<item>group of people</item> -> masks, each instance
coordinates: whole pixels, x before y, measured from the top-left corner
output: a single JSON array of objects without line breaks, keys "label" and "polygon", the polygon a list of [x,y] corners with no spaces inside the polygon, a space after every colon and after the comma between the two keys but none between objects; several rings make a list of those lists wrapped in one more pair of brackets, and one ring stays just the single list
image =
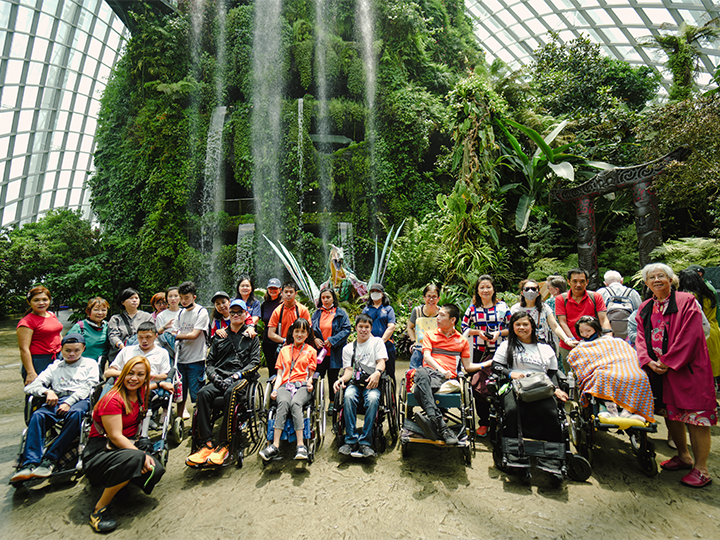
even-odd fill
[{"label": "group of people", "polygon": [[[274,383],[271,397],[278,404],[273,437],[259,455],[264,460],[278,459],[281,434],[289,418],[297,438],[296,459],[308,459],[303,437],[303,408],[312,397],[314,372],[327,379],[331,399],[343,386],[346,433],[340,454],[361,458],[373,457],[372,428],[380,401],[380,379],[384,373],[395,379],[395,314],[382,284],[371,284],[367,304],[354,322],[358,339],[348,344],[352,325],[333,288],[322,288],[314,314],[296,300],[297,286],[272,278],[263,301],[255,297],[251,276],[241,276],[234,297],[220,290],[212,296],[213,314],[197,303],[196,285],[189,281],[152,297],[153,314],[140,311],[140,293],[129,287],[118,296],[120,312],[105,322],[110,305],[100,296],[89,300],[84,317],[62,338],[63,325],[49,309],[53,298],[44,286],[33,287],[27,294],[29,310],[16,326],[26,393],[46,399],[30,420],[24,456],[12,482],[50,476],[61,453],[73,441],[90,406],[89,397],[102,376],[116,380],[93,409],[90,439],[82,454],[85,475],[105,488],[89,519],[95,531],[110,531],[118,525],[108,508],[116,493],[131,481],[149,494],[164,472],[162,464],[134,444],[153,390],[174,391],[168,373],[174,364],[183,382],[176,413],[183,417],[188,394],[195,407],[201,446],[185,460],[188,467],[226,464],[232,435],[228,413],[257,378],[262,354]],[[624,286],[618,273],[608,272],[604,289],[588,291],[588,273],[581,269],[571,269],[566,279],[552,275],[546,282],[552,297],[543,302],[539,282],[530,279],[520,282],[520,301],[510,307],[498,296],[492,276],[479,276],[465,314],[454,304],[439,305],[441,286],[430,284],[423,291],[424,303],[412,311],[406,332],[414,342],[410,364],[413,375],[413,392],[423,411],[414,417],[423,430],[450,445],[458,443],[458,435],[448,428],[433,397],[446,381],[457,378],[459,368],[471,376],[478,420],[477,436],[488,435],[487,377],[492,373],[515,380],[537,372],[546,373],[556,389],[553,398],[519,410],[511,392],[503,398],[506,415],[521,415],[526,436],[552,441],[560,440],[560,427],[555,423],[557,403],[569,399],[557,380],[561,371],[582,371],[590,355],[615,356],[639,369],[634,376],[653,389],[633,396],[612,394],[628,412],[653,422],[653,411],[666,418],[669,434],[679,454],[661,464],[665,470],[689,470],[681,482],[699,488],[712,482],[706,465],[710,449],[710,426],[717,423],[714,377],[720,375],[720,330],[717,325],[717,300],[695,268],[680,273],[679,283],[668,265],[650,264],[641,271],[649,295],[642,304],[638,293]],[[635,309],[625,320],[629,345],[616,345],[607,309],[616,303]],[[225,412],[217,441],[213,439],[212,408],[222,396]],[[63,418],[63,432],[45,453],[43,441],[47,428]],[[360,401],[366,406],[364,426],[359,431],[355,424]],[[689,430],[693,453],[688,448],[684,426]],[[255,327],[262,318],[264,329],[259,335]],[[557,465],[548,461],[546,470],[557,471]]]}]

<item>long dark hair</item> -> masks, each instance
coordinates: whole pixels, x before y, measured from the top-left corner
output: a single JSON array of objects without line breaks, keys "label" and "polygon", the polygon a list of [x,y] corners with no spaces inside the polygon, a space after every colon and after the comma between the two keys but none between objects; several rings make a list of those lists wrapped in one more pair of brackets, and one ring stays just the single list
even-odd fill
[{"label": "long dark hair", "polygon": [[706,284],[703,279],[696,271],[685,269],[678,273],[679,283],[679,291],[688,292],[694,294],[698,299],[702,305],[705,298],[710,299],[711,308],[715,310],[717,303],[717,298],[712,292]]},{"label": "long dark hair", "polygon": [[522,307],[526,307],[526,300],[523,294],[523,289],[527,283],[535,283],[537,289],[538,295],[535,301],[535,308],[542,314],[543,304],[542,294],[540,294],[540,287],[537,281],[530,279],[526,279],[521,281],[519,285],[520,291],[520,304]]},{"label": "long dark hair", "polygon": [[479,296],[478,292],[478,287],[481,281],[489,281],[493,288],[492,302],[495,304],[497,303],[497,293],[494,278],[489,275],[485,274],[480,276],[477,280],[474,287],[473,296],[473,302],[476,307],[482,307],[482,301]]},{"label": "long dark hair", "polygon": [[254,282],[250,275],[246,274],[240,274],[236,287],[237,298],[241,298],[239,290],[240,284],[244,281],[249,281],[251,287],[251,291],[246,302],[246,306],[247,305],[249,309],[251,305],[255,303],[256,299],[254,292],[255,289]]},{"label": "long dark hair", "polygon": [[603,330],[601,325],[598,319],[593,316],[585,315],[579,318],[575,325],[575,329],[578,336],[580,336],[580,324],[586,324],[592,327],[599,336],[603,335]]},{"label": "long dark hair", "polygon": [[512,369],[514,364],[514,352],[516,348],[523,348],[520,350],[524,350],[524,345],[520,340],[514,330],[514,323],[522,318],[526,318],[530,321],[531,327],[531,343],[536,344],[538,343],[536,324],[532,317],[526,312],[520,311],[513,314],[509,322],[509,334],[507,340],[508,344],[506,358],[508,369]]}]

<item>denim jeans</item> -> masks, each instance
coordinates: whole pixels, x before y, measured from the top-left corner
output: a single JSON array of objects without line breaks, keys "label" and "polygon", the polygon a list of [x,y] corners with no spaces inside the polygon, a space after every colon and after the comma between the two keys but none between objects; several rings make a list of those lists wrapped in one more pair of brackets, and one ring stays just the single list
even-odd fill
[{"label": "denim jeans", "polygon": [[183,382],[183,400],[186,400],[189,392],[192,403],[196,403],[198,393],[202,387],[205,373],[205,361],[200,362],[186,363],[177,365],[178,369],[182,376]]},{"label": "denim jeans", "polygon": [[416,369],[422,367],[423,361],[423,357],[422,346],[417,344],[413,346],[413,351],[411,355],[409,365],[409,369]]},{"label": "denim jeans", "polygon": [[[68,396],[59,399],[58,404],[54,406],[44,405],[34,412],[28,425],[23,465],[39,464],[44,457],[53,462],[58,460],[75,438],[80,435],[83,419],[89,408],[89,399],[81,400],[72,405],[64,417],[57,414],[58,406],[67,400]],[[43,457],[43,453],[46,431],[63,418],[64,424],[60,433]]]},{"label": "denim jeans", "polygon": [[[345,443],[351,445],[359,442],[360,445],[364,445],[371,446],[373,441],[372,436],[372,431],[379,407],[380,397],[380,392],[379,388],[369,389],[358,386],[359,385],[350,384],[346,387],[344,396],[345,438]],[[356,428],[357,412],[361,391],[364,397],[365,411],[364,424],[361,436],[358,439],[358,434]]]}]

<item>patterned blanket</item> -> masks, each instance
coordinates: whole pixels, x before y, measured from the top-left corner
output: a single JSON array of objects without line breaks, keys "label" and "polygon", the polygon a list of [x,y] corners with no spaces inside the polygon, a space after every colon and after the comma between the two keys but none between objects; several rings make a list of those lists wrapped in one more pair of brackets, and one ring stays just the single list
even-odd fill
[{"label": "patterned blanket", "polygon": [[599,398],[613,401],[628,412],[640,415],[649,422],[654,422],[653,411],[653,397],[649,380],[645,372],[640,368],[636,352],[629,344],[622,340],[614,338],[602,338],[589,342],[582,342],[571,351],[567,359],[575,374],[581,392],[583,406],[588,404],[587,393]]}]

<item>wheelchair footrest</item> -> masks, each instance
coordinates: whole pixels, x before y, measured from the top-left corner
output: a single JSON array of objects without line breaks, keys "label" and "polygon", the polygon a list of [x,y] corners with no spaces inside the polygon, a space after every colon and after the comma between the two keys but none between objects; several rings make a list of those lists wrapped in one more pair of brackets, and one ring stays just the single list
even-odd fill
[{"label": "wheelchair footrest", "polygon": [[[524,455],[529,456],[542,457],[556,459],[564,459],[566,449],[564,443],[542,441],[531,439],[523,439],[524,449]],[[503,453],[515,455],[519,455],[519,440],[515,438],[502,437],[502,449]]]}]

